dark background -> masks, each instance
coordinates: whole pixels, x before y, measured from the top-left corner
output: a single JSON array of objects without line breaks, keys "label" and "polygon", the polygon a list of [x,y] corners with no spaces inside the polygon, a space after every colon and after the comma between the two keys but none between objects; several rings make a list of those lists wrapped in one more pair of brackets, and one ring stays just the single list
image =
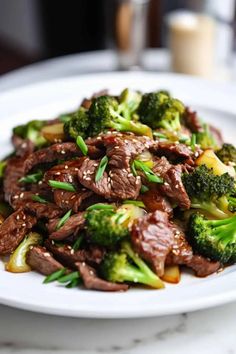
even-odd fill
[{"label": "dark background", "polygon": [[[8,0],[0,0],[0,74],[40,60],[68,54],[96,50],[100,50],[114,47],[114,43],[112,34],[113,30],[112,26],[114,22],[113,18],[117,0]],[[198,9],[202,0],[150,0],[149,13],[148,12],[147,47],[158,47],[163,46],[163,19],[165,14],[169,11],[174,9],[188,7]]]}]

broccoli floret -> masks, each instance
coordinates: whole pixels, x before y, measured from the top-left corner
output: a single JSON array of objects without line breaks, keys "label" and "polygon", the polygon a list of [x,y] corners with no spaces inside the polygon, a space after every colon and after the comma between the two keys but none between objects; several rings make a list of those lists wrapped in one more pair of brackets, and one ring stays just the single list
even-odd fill
[{"label": "broccoli floret", "polygon": [[137,109],[140,103],[142,96],[140,92],[129,90],[131,89],[127,89],[123,90],[119,98],[119,113],[125,118],[129,120],[131,120],[133,115]]},{"label": "broccoli floret", "polygon": [[76,139],[78,135],[82,136],[84,139],[88,137],[88,130],[90,122],[86,109],[80,106],[79,110],[70,115],[70,119],[67,117],[64,124],[64,132],[67,137],[67,138],[75,140]]},{"label": "broccoli floret", "polygon": [[229,217],[230,214],[229,209],[229,202],[228,198],[234,190],[234,179],[227,172],[220,176],[214,175],[212,170],[208,168],[204,165],[197,167],[192,173],[188,174],[183,174],[182,179],[186,190],[191,200],[191,207],[208,213],[213,216],[221,219]]},{"label": "broccoli floret", "polygon": [[222,148],[216,152],[217,155],[220,160],[227,165],[230,163],[232,163],[236,165],[236,149],[232,144],[228,144],[226,143],[224,144],[223,144]]},{"label": "broccoli floret", "polygon": [[142,259],[133,251],[131,246],[129,242],[123,242],[121,248],[120,252],[107,253],[100,267],[100,271],[102,276],[107,280],[113,282],[127,282],[144,284],[157,289],[164,287],[164,284],[157,275],[152,272],[152,271]]},{"label": "broccoli floret", "polygon": [[190,243],[195,251],[200,254],[213,260],[219,261],[223,264],[236,261],[236,216],[231,217],[223,220],[208,220],[200,214],[195,214],[190,217],[188,228],[188,238]]},{"label": "broccoli floret", "polygon": [[167,130],[176,131],[181,130],[181,117],[185,110],[185,107],[182,102],[169,96],[166,92],[161,91],[157,92],[153,92],[142,95],[142,99],[137,111],[139,115],[141,122],[148,125],[153,129],[162,128]]},{"label": "broccoli floret", "polygon": [[42,128],[46,125],[46,121],[36,120],[32,120],[26,124],[17,126],[18,127],[13,128],[13,133],[23,139],[28,139],[32,141],[36,147],[41,147],[47,144],[47,143],[46,139],[42,136],[41,132]]},{"label": "broccoli floret", "polygon": [[210,130],[208,125],[207,124],[203,124],[203,131],[198,133],[196,133],[196,143],[200,145],[203,150],[210,148],[215,149],[219,148],[218,144]]},{"label": "broccoli floret", "polygon": [[120,241],[129,235],[129,230],[126,223],[125,223],[129,217],[124,208],[116,211],[114,210],[100,209],[102,210],[91,210],[87,211],[85,218],[86,218],[86,229],[87,235],[91,243],[94,243],[103,246],[112,247],[116,245]]},{"label": "broccoli floret", "polygon": [[112,129],[119,131],[126,131],[135,133],[139,135],[146,135],[151,137],[152,135],[151,129],[147,126],[140,123],[124,118],[119,112],[119,104],[117,100],[113,97],[109,96],[99,96],[101,97],[94,98],[88,112],[90,119],[90,135],[93,136],[97,135],[102,132]]}]

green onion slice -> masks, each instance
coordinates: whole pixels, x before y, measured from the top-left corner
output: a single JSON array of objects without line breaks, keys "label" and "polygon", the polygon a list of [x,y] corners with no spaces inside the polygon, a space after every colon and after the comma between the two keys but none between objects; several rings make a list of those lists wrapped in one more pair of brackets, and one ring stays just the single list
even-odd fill
[{"label": "green onion slice", "polygon": [[34,174],[30,174],[23,177],[19,179],[19,182],[22,183],[35,183],[39,182],[42,178],[43,177],[43,173],[41,171],[39,172],[38,172]]},{"label": "green onion slice", "polygon": [[79,278],[77,278],[73,280],[65,286],[67,287],[65,288],[69,288],[67,289],[77,287],[79,284],[81,279]]},{"label": "green onion slice", "polygon": [[83,155],[87,155],[88,151],[88,147],[85,142],[83,138],[81,137],[83,136],[77,136],[76,141],[77,146],[78,146],[83,154]]},{"label": "green onion slice", "polygon": [[72,212],[72,210],[69,210],[59,221],[56,227],[56,230],[60,229],[66,222],[70,217],[70,216]]},{"label": "green onion slice", "polygon": [[44,279],[43,283],[46,284],[57,280],[62,277],[65,273],[66,272],[66,268],[62,268],[58,270],[49,275]]},{"label": "green onion slice", "polygon": [[143,202],[142,201],[132,200],[125,200],[124,199],[123,204],[130,204],[134,205],[138,207],[145,208],[145,206]]},{"label": "green onion slice", "polygon": [[74,243],[72,247],[74,250],[75,251],[77,251],[80,247],[81,243],[83,239],[83,237],[81,234]]},{"label": "green onion slice", "polygon": [[108,157],[106,156],[104,156],[101,160],[96,173],[95,177],[95,181],[96,183],[101,179],[103,175],[105,170],[108,163]]},{"label": "green onion slice", "polygon": [[64,283],[70,282],[74,280],[79,278],[80,276],[79,272],[77,271],[76,271],[65,275],[63,275],[55,280],[59,281],[58,282],[63,284]]},{"label": "green onion slice", "polygon": [[144,173],[146,177],[149,182],[158,183],[162,184],[164,182],[162,178],[156,175],[150,168],[146,166],[146,164],[138,160],[134,160],[134,164],[136,168],[142,170]]},{"label": "green onion slice", "polygon": [[140,191],[142,193],[144,193],[150,190],[149,189],[147,186],[143,185],[142,184]]},{"label": "green onion slice", "polygon": [[32,195],[31,199],[34,201],[42,203],[48,203],[48,201],[47,200],[43,198],[38,195]]},{"label": "green onion slice", "polygon": [[61,182],[53,180],[49,180],[48,183],[52,188],[57,189],[68,190],[66,191],[76,192],[76,190],[74,186],[70,183],[65,182]]},{"label": "green onion slice", "polygon": [[90,206],[86,209],[87,211],[94,210],[99,210],[103,209],[112,210],[114,209],[114,205],[108,204],[98,203]]}]

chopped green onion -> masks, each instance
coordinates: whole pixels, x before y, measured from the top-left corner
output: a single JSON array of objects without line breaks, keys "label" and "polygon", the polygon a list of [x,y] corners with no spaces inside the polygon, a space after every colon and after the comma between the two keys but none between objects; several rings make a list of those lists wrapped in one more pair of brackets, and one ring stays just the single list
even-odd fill
[{"label": "chopped green onion", "polygon": [[19,180],[20,183],[36,183],[38,182],[42,179],[43,175],[43,174],[40,170],[40,172],[33,174],[28,175],[21,178]]},{"label": "chopped green onion", "polygon": [[77,271],[73,272],[72,272],[68,274],[62,276],[56,279],[59,283],[65,283],[70,282],[74,280],[79,278],[80,276],[79,272]]},{"label": "chopped green onion", "polygon": [[167,139],[167,136],[165,134],[158,132],[153,132],[153,135],[158,138],[165,139]]},{"label": "chopped green onion", "polygon": [[146,177],[149,182],[158,183],[163,183],[163,179],[155,174],[150,168],[146,166],[146,164],[138,160],[134,160],[134,164],[136,168],[142,170],[144,173]]},{"label": "chopped green onion", "polygon": [[59,221],[56,227],[56,230],[60,229],[66,222],[69,218],[71,214],[72,210],[69,210]]},{"label": "chopped green onion", "polygon": [[48,201],[47,200],[43,198],[38,195],[32,195],[31,198],[32,200],[37,202],[44,203],[48,203]]},{"label": "chopped green onion", "polygon": [[96,183],[101,179],[108,163],[108,157],[106,156],[104,156],[101,160],[96,173],[95,180]]},{"label": "chopped green onion", "polygon": [[88,211],[93,210],[108,209],[114,209],[114,205],[109,204],[97,203],[98,204],[94,204],[90,206],[86,209]]},{"label": "chopped green onion", "polygon": [[194,150],[195,152],[196,145],[195,147],[196,144],[196,139],[197,141],[196,137],[197,139],[196,134],[192,134],[191,139],[190,145],[193,152]]},{"label": "chopped green onion", "polygon": [[123,204],[130,204],[134,205],[138,207],[145,208],[145,206],[143,202],[142,201],[132,200],[125,200],[124,199]]},{"label": "chopped green onion", "polygon": [[66,270],[66,268],[62,268],[58,270],[49,275],[44,279],[43,283],[46,284],[57,280],[65,274]]},{"label": "chopped green onion", "polygon": [[83,235],[80,235],[74,243],[72,247],[74,251],[77,251],[80,247],[81,243],[83,239]]},{"label": "chopped green onion", "polygon": [[134,176],[136,177],[137,176],[137,172],[135,167],[135,163],[133,162],[131,165],[131,170]]},{"label": "chopped green onion", "polygon": [[70,183],[64,182],[60,182],[52,180],[49,180],[48,183],[52,188],[57,189],[68,190],[66,191],[76,192],[76,190],[74,186]]},{"label": "chopped green onion", "polygon": [[140,191],[142,193],[144,193],[150,190],[149,189],[147,186],[143,185],[142,184]]},{"label": "chopped green onion", "polygon": [[81,279],[79,278],[77,278],[73,280],[65,286],[67,287],[65,288],[73,288],[78,286],[80,282]]},{"label": "chopped green onion", "polygon": [[2,178],[4,173],[5,168],[7,164],[7,161],[0,161],[0,178]]},{"label": "chopped green onion", "polygon": [[83,155],[87,155],[88,151],[88,147],[85,142],[83,138],[81,136],[77,136],[76,141],[77,146],[78,146],[83,154]]}]

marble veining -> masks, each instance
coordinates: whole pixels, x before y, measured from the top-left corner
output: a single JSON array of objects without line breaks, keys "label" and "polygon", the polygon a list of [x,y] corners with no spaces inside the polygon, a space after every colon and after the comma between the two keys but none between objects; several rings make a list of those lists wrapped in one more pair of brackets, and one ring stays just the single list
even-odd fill
[{"label": "marble veining", "polygon": [[117,320],[100,320],[68,318],[38,314],[0,306],[0,354],[121,354],[200,354],[236,354],[235,334],[236,322],[236,303],[212,309],[185,314],[153,318]]}]

